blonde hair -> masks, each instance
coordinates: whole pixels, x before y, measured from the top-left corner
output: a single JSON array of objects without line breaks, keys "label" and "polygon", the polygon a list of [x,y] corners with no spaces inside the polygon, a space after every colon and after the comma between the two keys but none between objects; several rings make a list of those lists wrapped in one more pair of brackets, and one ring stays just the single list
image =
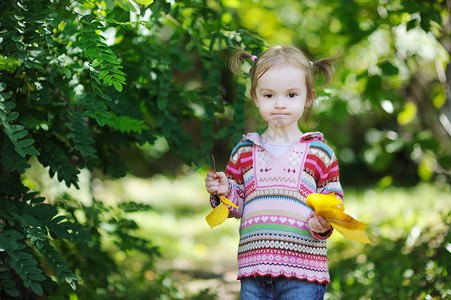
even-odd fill
[{"label": "blonde hair", "polygon": [[[272,67],[277,64],[284,63],[288,63],[305,71],[306,75],[307,97],[307,103],[312,103],[314,96],[313,90],[315,89],[314,82],[314,67],[317,67],[324,75],[325,79],[322,87],[328,86],[334,74],[335,70],[332,63],[340,57],[336,56],[320,59],[316,61],[310,61],[302,51],[295,47],[287,45],[282,46],[274,46],[266,50],[257,57],[254,57],[249,53],[243,49],[237,48],[236,52],[232,55],[229,61],[229,68],[236,76],[242,76],[241,65],[245,59],[253,59],[254,63],[249,71],[249,76],[251,81],[250,94],[254,101],[256,98],[256,89],[258,79]],[[305,111],[305,118],[307,121],[311,113],[311,104]]]}]

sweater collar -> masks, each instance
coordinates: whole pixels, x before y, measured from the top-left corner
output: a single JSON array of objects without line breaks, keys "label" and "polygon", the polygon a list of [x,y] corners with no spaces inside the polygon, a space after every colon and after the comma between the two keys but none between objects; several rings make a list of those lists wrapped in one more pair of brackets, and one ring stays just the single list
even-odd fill
[{"label": "sweater collar", "polygon": [[[319,132],[307,132],[302,135],[299,141],[300,143],[305,142],[320,141],[324,141],[323,133]],[[265,145],[260,135],[256,132],[252,132],[247,134],[243,136],[243,140],[247,140],[252,142],[257,145],[261,146]]]}]

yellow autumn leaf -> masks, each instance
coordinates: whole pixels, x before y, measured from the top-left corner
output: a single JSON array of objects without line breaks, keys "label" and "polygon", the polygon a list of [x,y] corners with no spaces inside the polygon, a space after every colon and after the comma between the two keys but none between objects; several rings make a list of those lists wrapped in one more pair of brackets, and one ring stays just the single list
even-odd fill
[{"label": "yellow autumn leaf", "polygon": [[228,199],[224,196],[219,196],[220,202],[220,204],[209,213],[205,218],[210,227],[212,228],[221,224],[227,219],[229,214],[229,210],[226,204],[231,206],[235,208],[239,208],[238,206],[233,203]]},{"label": "yellow autumn leaf", "polygon": [[313,208],[315,211],[330,210],[335,210],[344,211],[344,207],[342,201],[336,197],[334,193],[328,194],[321,194],[313,193],[308,196],[306,200],[306,204]]},{"label": "yellow autumn leaf", "polygon": [[221,196],[219,197],[222,202],[231,206],[235,208],[239,208],[238,206],[233,203],[228,199],[224,196]]},{"label": "yellow autumn leaf", "polygon": [[324,218],[346,238],[353,241],[364,243],[374,244],[369,239],[367,235],[364,231],[367,225],[353,218],[344,212],[344,206],[340,200],[333,194],[328,194],[326,195],[314,193],[308,196],[306,200],[306,204],[313,208],[317,215]]},{"label": "yellow autumn leaf", "polygon": [[324,218],[330,223],[334,225],[339,225],[349,230],[363,230],[366,228],[366,224],[359,221],[347,214],[337,210],[320,210],[322,211],[317,211],[316,213]]},{"label": "yellow autumn leaf", "polygon": [[372,242],[371,242],[367,235],[365,231],[361,230],[362,231],[356,230],[350,230],[346,228],[336,224],[333,224],[334,228],[337,230],[346,238],[353,241],[362,243],[366,243],[374,245],[376,245]]},{"label": "yellow autumn leaf", "polygon": [[229,212],[228,207],[222,202],[208,214],[205,219],[211,228],[212,228],[221,224],[228,218]]}]

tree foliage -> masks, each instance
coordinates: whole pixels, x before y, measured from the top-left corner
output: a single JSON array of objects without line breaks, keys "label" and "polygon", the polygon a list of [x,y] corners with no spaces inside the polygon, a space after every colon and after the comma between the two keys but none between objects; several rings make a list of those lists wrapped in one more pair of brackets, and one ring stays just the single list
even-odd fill
[{"label": "tree foliage", "polygon": [[[105,245],[110,238],[119,253],[135,251],[146,254],[150,265],[158,253],[149,241],[138,237],[139,226],[127,219],[128,210],[103,204],[93,199],[90,205],[80,204],[67,196],[60,199],[43,199],[24,175],[34,160],[48,169],[49,176],[69,186],[78,188],[81,169],[114,177],[126,176],[130,153],[158,152],[153,162],[171,168],[170,159],[161,159],[162,153],[169,152],[185,164],[192,165],[207,160],[212,153],[222,153],[223,139],[234,142],[241,137],[245,124],[245,86],[241,81],[235,82],[225,67],[226,50],[238,44],[256,55],[265,49],[262,37],[269,43],[281,42],[297,44],[313,58],[343,52],[343,63],[338,67],[337,86],[319,93],[318,115],[322,121],[318,129],[325,131],[341,157],[344,180],[357,184],[359,178],[387,185],[393,181],[409,184],[438,175],[449,176],[450,158],[449,135],[446,125],[450,118],[449,69],[449,14],[447,2],[439,1],[299,1],[274,2],[189,0],[185,1],[143,0],[4,0],[0,7],[0,297],[32,298],[36,295],[53,294],[55,298],[67,298],[76,287],[77,293],[87,299],[119,299],[126,294],[120,282],[140,282],[138,278],[121,278],[119,265]],[[423,47],[405,45],[409,39],[421,39],[436,50],[433,56]],[[165,285],[146,287],[156,293],[172,293]],[[136,209],[144,211],[151,208],[136,205]]]},{"label": "tree foliage", "polygon": [[281,2],[265,1],[228,1],[224,2],[232,16],[244,27],[257,32],[270,44],[287,43],[296,45],[305,51],[312,60],[338,54],[342,57],[337,66],[337,73],[332,86],[319,94],[318,103],[315,108],[319,122],[318,129],[324,132],[330,143],[335,147],[340,158],[342,179],[346,185],[358,185],[378,182],[382,185],[392,184],[411,185],[419,181],[436,179],[449,181],[451,165],[451,98],[449,94],[450,74],[450,18],[449,1],[416,1],[408,0],[386,1],[366,1],[344,0],[332,2],[328,1],[285,1]]},{"label": "tree foliage", "polygon": [[451,232],[448,225],[450,221],[450,214],[442,214],[442,221],[435,225],[426,227],[422,230],[417,227],[412,228],[412,232],[407,237],[385,238],[379,239],[377,247],[367,247],[363,253],[355,253],[347,257],[343,257],[345,245],[338,245],[333,256],[337,255],[336,263],[331,266],[331,279],[330,299],[344,299],[348,298],[373,299],[393,298],[398,299],[447,299],[451,292],[448,270],[450,266],[449,253],[446,249],[446,241],[450,239]]},{"label": "tree foliage", "polygon": [[[154,143],[157,137],[164,137],[173,153],[188,165],[210,155],[217,133],[212,129],[217,122],[213,115],[222,116],[230,106],[238,112],[230,117],[230,121],[221,134],[238,136],[243,123],[243,96],[225,103],[227,91],[222,88],[223,50],[246,40],[248,47],[261,48],[262,43],[247,32],[225,24],[222,20],[223,9],[219,6],[214,9],[202,1],[173,2],[136,0],[81,1],[51,0],[11,0],[0,3],[0,234],[0,296],[24,298],[51,293],[55,283],[67,282],[74,290],[79,280],[79,293],[90,299],[101,294],[98,290],[108,285],[106,273],[95,278],[86,271],[97,269],[107,273],[118,274],[118,267],[104,246],[101,224],[110,224],[114,229],[106,234],[115,237],[119,251],[137,250],[148,255],[151,262],[156,253],[145,241],[134,234],[140,228],[124,216],[113,215],[101,221],[103,215],[111,215],[111,207],[99,204],[79,207],[72,205],[69,196],[55,204],[31,191],[24,176],[32,158],[48,169],[49,176],[77,189],[80,170],[99,171],[111,177],[125,176],[127,168],[119,150]],[[104,293],[105,300],[120,297],[117,286]],[[189,132],[192,123],[202,129],[198,132]],[[75,211],[85,214],[84,220],[79,220]],[[60,285],[60,295],[70,294]],[[227,88],[244,88],[230,83]]]}]

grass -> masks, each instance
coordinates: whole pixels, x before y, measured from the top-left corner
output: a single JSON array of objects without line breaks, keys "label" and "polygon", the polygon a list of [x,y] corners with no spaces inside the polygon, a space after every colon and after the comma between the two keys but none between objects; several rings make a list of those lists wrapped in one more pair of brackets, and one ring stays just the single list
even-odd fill
[{"label": "grass", "polygon": [[[162,255],[154,269],[147,272],[150,280],[155,272],[170,273],[173,281],[179,291],[179,299],[238,299],[239,283],[236,279],[237,265],[236,260],[239,220],[229,219],[223,224],[211,230],[204,218],[210,211],[209,196],[204,187],[205,170],[171,179],[161,176],[155,176],[149,180],[129,176],[118,180],[90,180],[88,172],[83,172],[80,181],[81,190],[68,189],[54,180],[48,180],[47,174],[40,169],[28,174],[30,185],[37,184],[48,193],[42,193],[51,201],[57,194],[67,192],[88,205],[91,191],[96,199],[110,205],[132,200],[152,205],[152,211],[145,213],[133,213],[128,216],[138,222],[141,228],[140,235],[151,240],[153,244],[159,247]],[[451,212],[451,186],[446,184],[440,185],[422,183],[417,186],[409,188],[390,187],[382,189],[378,188],[370,188],[363,190],[356,190],[345,187],[345,211],[359,220],[368,223],[368,234],[376,246],[363,245],[346,240],[336,231],[329,240],[329,253],[331,270],[334,266],[341,266],[340,262],[352,262],[357,268],[348,275],[337,273],[344,278],[332,278],[333,283],[326,296],[330,299],[345,299],[341,285],[346,284],[352,285],[362,271],[369,278],[376,275],[373,270],[378,263],[371,254],[383,255],[386,251],[392,255],[407,255],[413,251],[425,230],[449,231],[449,224],[442,224],[442,215]],[[140,264],[139,255],[127,257],[131,268],[137,268]],[[442,250],[449,256],[451,249],[451,241],[439,241],[439,245],[445,245]],[[410,275],[414,267],[404,266],[404,274]],[[126,258],[115,257],[118,261]],[[392,249],[400,246],[400,250]]]},{"label": "grass", "polygon": [[[98,190],[97,198],[103,198],[108,201],[121,201],[128,200],[141,201],[152,205],[154,211],[144,214],[134,214],[133,218],[140,224],[143,236],[149,237],[153,243],[159,246],[163,255],[158,267],[174,273],[179,283],[179,288],[185,289],[185,295],[192,295],[208,288],[221,296],[221,299],[236,299],[239,287],[236,277],[236,260],[239,220],[229,219],[223,224],[211,230],[204,219],[210,210],[208,195],[204,187],[204,173],[200,172],[173,179],[157,176],[149,180],[130,177],[115,181],[104,181],[102,190]],[[449,185],[437,186],[430,184],[421,184],[411,188],[390,187],[385,189],[345,190],[345,211],[357,219],[369,224],[368,233],[371,239],[377,244],[380,239],[394,240],[404,236],[414,237],[419,231],[440,221],[440,214],[451,210],[451,194]],[[345,257],[359,257],[359,253],[364,253],[366,248],[371,246],[358,244],[344,239],[338,232],[330,238],[329,247],[330,264]],[[364,255],[359,258],[365,259]]]}]

